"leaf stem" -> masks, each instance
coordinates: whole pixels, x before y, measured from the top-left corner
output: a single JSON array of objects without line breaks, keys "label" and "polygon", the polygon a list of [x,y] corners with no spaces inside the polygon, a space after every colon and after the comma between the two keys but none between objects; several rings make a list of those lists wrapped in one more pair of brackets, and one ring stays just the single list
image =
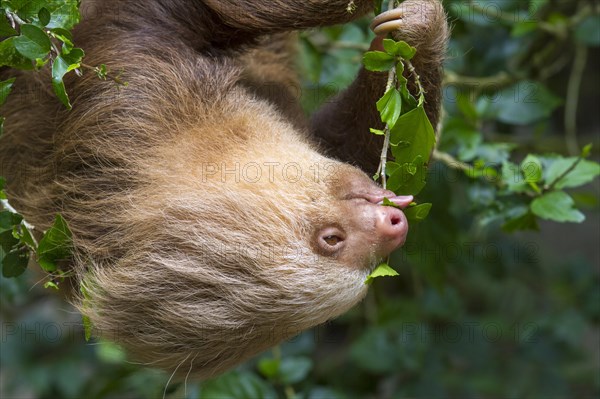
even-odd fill
[{"label": "leaf stem", "polygon": [[425,91],[423,87],[421,82],[420,77],[417,73],[413,65],[410,61],[411,60],[403,60],[403,61],[407,67],[411,75],[414,79],[418,89],[419,93],[419,101],[418,106],[422,106],[425,101]]},{"label": "leaf stem", "polygon": [[553,190],[556,185],[571,172],[574,170],[583,159],[583,157],[579,156],[576,161],[574,161],[572,165],[560,175],[552,182],[544,187],[544,191],[549,191]]},{"label": "leaf stem", "polygon": [[[114,76],[108,73],[102,75],[111,80],[117,84],[121,86],[127,86],[127,82],[122,81],[118,76]],[[86,64],[82,62],[80,65],[83,68],[94,72],[98,74],[100,72],[100,68]]]}]

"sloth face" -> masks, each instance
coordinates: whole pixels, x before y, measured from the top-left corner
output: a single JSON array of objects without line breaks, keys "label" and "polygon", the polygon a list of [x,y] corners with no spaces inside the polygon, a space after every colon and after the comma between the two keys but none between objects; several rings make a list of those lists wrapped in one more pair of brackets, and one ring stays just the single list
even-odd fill
[{"label": "sloth face", "polygon": [[[296,163],[303,172],[317,168],[322,171],[316,179],[314,173],[287,175],[264,169],[236,177],[234,164],[223,165],[228,174],[221,175],[217,167],[206,168],[191,178],[189,169],[186,175],[174,173],[160,185],[138,196],[136,215],[146,215],[136,222],[130,240],[136,246],[111,265],[94,267],[85,278],[90,300],[82,306],[82,312],[89,316],[98,334],[122,344],[134,359],[167,369],[195,358],[191,366],[198,377],[212,376],[302,331],[342,314],[363,298],[367,290],[365,279],[379,261],[404,242],[409,227],[401,210],[380,205],[385,196],[403,207],[412,201],[412,197],[399,197],[378,187],[363,173],[353,167],[330,160],[310,151],[305,151]],[[278,161],[270,158],[253,163],[272,166]]]}]

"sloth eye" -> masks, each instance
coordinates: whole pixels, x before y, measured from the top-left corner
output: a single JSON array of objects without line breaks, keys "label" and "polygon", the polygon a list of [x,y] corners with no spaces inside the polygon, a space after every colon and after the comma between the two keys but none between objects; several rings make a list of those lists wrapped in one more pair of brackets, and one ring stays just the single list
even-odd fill
[{"label": "sloth eye", "polygon": [[321,254],[329,256],[337,255],[345,246],[346,235],[344,231],[337,227],[331,226],[320,230],[317,234],[316,241],[316,245],[317,249]]},{"label": "sloth eye", "polygon": [[343,240],[339,237],[334,235],[330,235],[323,238],[323,239],[328,245],[333,246],[337,245],[338,243],[342,241]]}]

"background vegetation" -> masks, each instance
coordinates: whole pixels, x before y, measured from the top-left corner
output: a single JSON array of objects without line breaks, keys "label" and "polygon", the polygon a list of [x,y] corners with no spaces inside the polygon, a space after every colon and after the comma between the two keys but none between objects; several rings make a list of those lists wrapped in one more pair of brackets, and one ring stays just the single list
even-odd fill
[{"label": "background vegetation", "polygon": [[[444,96],[446,112],[442,138],[419,202],[433,202],[431,214],[424,222],[412,226],[408,244],[390,260],[401,276],[375,281],[366,300],[343,317],[305,333],[211,382],[168,383],[170,376],[128,363],[120,350],[109,343],[85,342],[81,317],[58,296],[36,284],[41,277],[30,269],[19,279],[0,278],[0,396],[4,398],[212,398],[553,398],[596,398],[600,393],[600,230],[598,165],[584,158],[598,159],[600,115],[597,110],[600,90],[600,14],[595,1],[496,1],[490,2],[444,1],[453,25]],[[371,38],[366,21],[306,33],[301,38],[304,75],[303,102],[308,113],[352,81]],[[63,49],[47,51],[46,62],[54,62]],[[27,2],[0,2],[5,12],[8,6]],[[29,22],[47,18],[37,11]],[[0,43],[0,52],[7,49],[6,39]],[[62,10],[47,8],[51,16]],[[583,146],[593,142],[592,152]]]}]

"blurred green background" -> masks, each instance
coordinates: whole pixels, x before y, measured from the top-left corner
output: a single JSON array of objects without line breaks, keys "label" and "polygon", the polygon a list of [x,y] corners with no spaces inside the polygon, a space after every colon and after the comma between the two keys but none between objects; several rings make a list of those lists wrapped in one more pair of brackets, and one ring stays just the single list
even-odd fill
[{"label": "blurred green background", "polygon": [[[80,315],[57,295],[35,283],[41,278],[30,271],[19,279],[0,278],[0,398],[309,398],[313,399],[358,398],[597,398],[600,394],[600,226],[598,180],[569,192],[588,219],[580,224],[539,223],[539,231],[509,233],[502,229],[507,197],[493,182],[467,176],[446,159],[432,164],[428,186],[419,201],[435,204],[431,214],[422,224],[411,226],[408,244],[391,259],[400,277],[376,280],[366,300],[342,317],[305,333],[211,382],[169,381],[169,375],[128,363],[120,350],[111,344],[84,340]],[[453,31],[448,60],[444,101],[446,114],[440,150],[457,162],[520,162],[528,153],[572,155],[584,144],[594,143],[593,159],[598,159],[600,120],[600,18],[596,1],[503,1],[485,2],[445,1]],[[303,33],[300,43],[304,82],[303,103],[308,113],[350,83],[360,66],[361,55],[371,39],[367,19],[353,24]],[[577,128],[573,132],[573,107]]]}]

